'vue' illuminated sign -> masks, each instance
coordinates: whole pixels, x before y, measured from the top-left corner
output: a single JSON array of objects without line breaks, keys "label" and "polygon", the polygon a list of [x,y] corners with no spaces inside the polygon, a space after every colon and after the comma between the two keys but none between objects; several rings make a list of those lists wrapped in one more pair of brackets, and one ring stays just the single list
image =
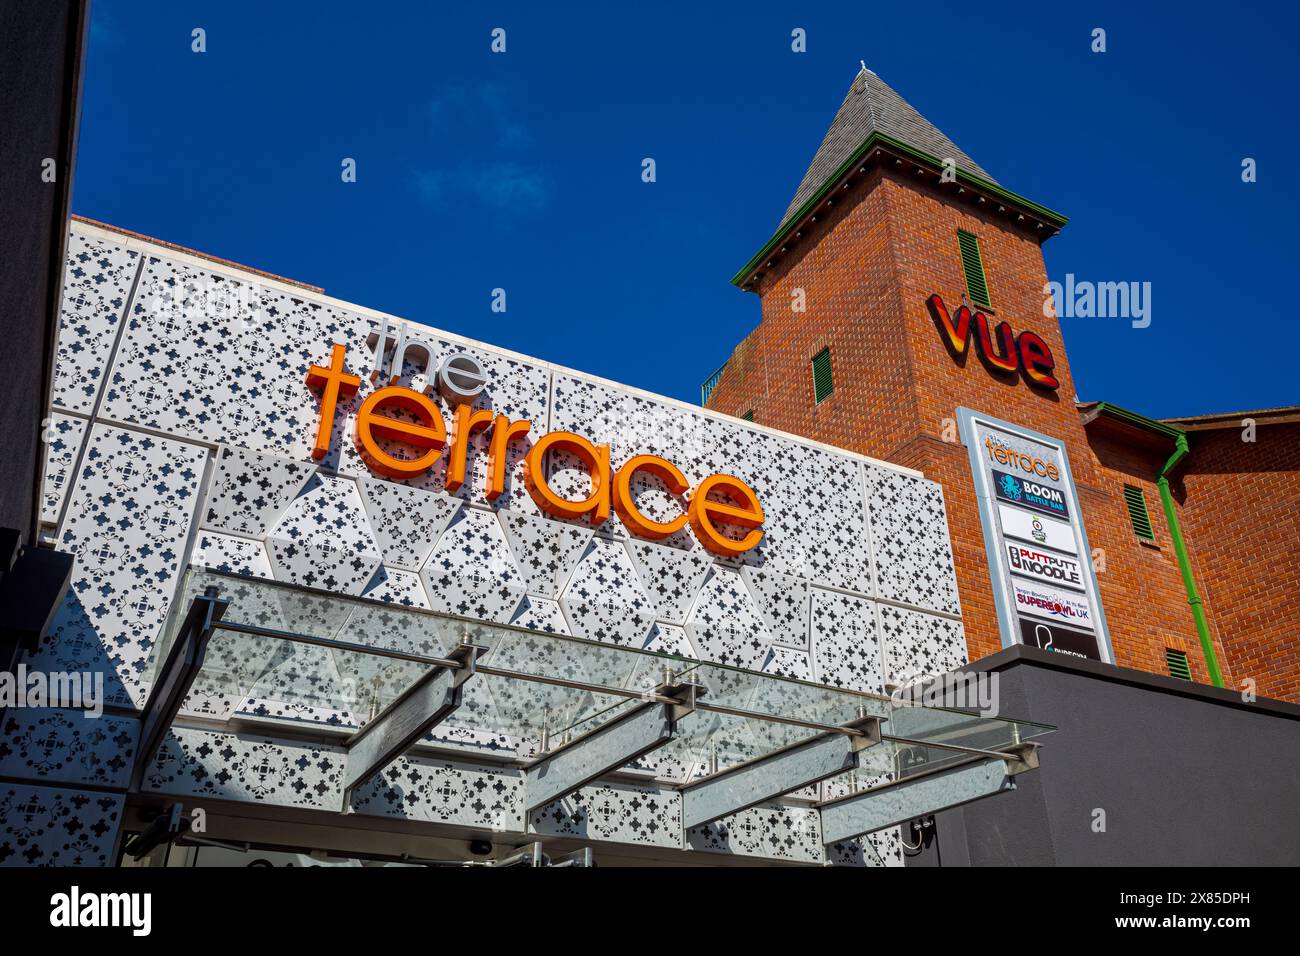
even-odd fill
[{"label": "'vue' illuminated sign", "polygon": [[[557,431],[537,437],[524,457],[524,482],[528,494],[543,512],[557,518],[586,519],[594,526],[604,523],[613,511],[631,534],[653,540],[662,539],[690,525],[702,545],[715,555],[736,556],[754,548],[762,538],[763,510],[753,490],[742,479],[722,474],[709,475],[695,488],[683,513],[667,522],[654,521],[637,508],[631,480],[639,472],[659,478],[672,496],[685,496],[690,484],[679,468],[659,455],[637,454],[616,470],[611,469],[610,449],[571,432]],[[363,401],[353,421],[353,442],[361,458],[372,472],[400,481],[425,474],[439,461],[450,437],[441,410],[428,393],[391,383],[372,392]],[[490,431],[485,498],[495,500],[505,491],[507,450],[511,443],[527,438],[533,426],[529,420],[515,420],[468,404],[486,381],[471,359],[459,368],[445,362],[437,376],[440,392],[458,400],[451,422],[450,449],[444,488],[453,493],[465,483],[471,435]],[[333,344],[329,366],[312,366],[305,380],[309,388],[320,389],[320,416],[311,455],[318,461],[329,453],[339,398],[351,398],[360,387],[361,377],[345,371],[346,345]],[[574,501],[556,493],[547,482],[544,457],[553,450],[575,457],[588,473],[591,485],[588,497]],[[422,452],[414,457],[398,456],[384,441],[396,442]],[[744,531],[736,537],[723,532],[725,525]]]},{"label": "'vue' illuminated sign", "polygon": [[981,311],[973,311],[963,302],[953,319],[939,294],[932,294],[927,301],[927,308],[939,329],[946,345],[955,357],[965,356],[973,335],[980,359],[991,371],[1014,375],[1020,370],[1033,385],[1052,390],[1059,388],[1059,381],[1054,374],[1054,361],[1050,349],[1040,336],[1028,330],[1016,334],[1005,320],[992,329],[988,317]]}]

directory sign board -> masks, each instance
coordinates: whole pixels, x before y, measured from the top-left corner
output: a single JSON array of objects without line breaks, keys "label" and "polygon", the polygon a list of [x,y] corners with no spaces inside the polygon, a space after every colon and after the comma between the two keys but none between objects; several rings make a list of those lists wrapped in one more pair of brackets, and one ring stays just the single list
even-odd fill
[{"label": "directory sign board", "polygon": [[968,449],[1004,646],[1021,643],[1061,653],[1113,663],[1105,619],[1070,466],[1063,442],[965,408],[958,409],[961,437]]}]

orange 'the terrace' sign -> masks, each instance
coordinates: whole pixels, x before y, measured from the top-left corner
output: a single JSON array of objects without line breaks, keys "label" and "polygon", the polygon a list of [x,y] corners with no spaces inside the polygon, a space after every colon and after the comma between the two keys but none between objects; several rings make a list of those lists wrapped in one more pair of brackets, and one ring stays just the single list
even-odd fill
[{"label": "orange 'the terrace' sign", "polygon": [[[753,490],[742,479],[722,474],[709,475],[697,486],[684,513],[667,522],[654,521],[638,509],[631,488],[632,477],[640,472],[660,478],[672,495],[682,496],[690,486],[680,469],[659,455],[637,454],[612,473],[609,445],[596,445],[577,434],[561,431],[541,435],[523,459],[526,491],[543,512],[556,518],[586,518],[593,527],[605,522],[613,511],[631,534],[654,540],[665,538],[689,524],[702,545],[714,555],[735,556],[755,548],[762,538],[763,510]],[[439,406],[426,394],[403,386],[389,385],[372,392],[361,404],[354,421],[353,440],[360,457],[373,472],[398,480],[420,476],[438,462],[449,439]],[[465,482],[470,437],[477,431],[491,430],[485,498],[495,501],[505,490],[506,453],[511,442],[528,437],[532,424],[461,403],[454,412],[445,487],[456,492]],[[361,378],[345,371],[346,345],[332,345],[330,366],[311,366],[305,384],[321,391],[320,417],[311,456],[321,460],[329,451],[339,397],[350,398],[359,388]],[[573,455],[589,473],[592,488],[586,498],[572,501],[557,494],[547,483],[543,460],[552,449]],[[379,443],[382,438],[424,450],[417,458],[403,458],[392,454]],[[745,531],[738,539],[726,535],[719,527],[728,525]],[[406,411],[415,421],[393,417],[384,410]],[[712,492],[725,494],[733,504],[709,498]]]}]

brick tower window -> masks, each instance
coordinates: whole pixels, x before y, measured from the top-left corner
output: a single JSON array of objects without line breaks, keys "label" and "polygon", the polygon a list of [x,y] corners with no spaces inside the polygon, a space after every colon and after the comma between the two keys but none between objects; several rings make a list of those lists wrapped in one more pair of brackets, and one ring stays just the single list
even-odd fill
[{"label": "brick tower window", "polygon": [[826,346],[812,359],[812,373],[815,403],[819,403],[831,394],[833,389],[830,349]]},{"label": "brick tower window", "polygon": [[1125,501],[1133,530],[1136,536],[1146,541],[1154,541],[1153,529],[1143,493],[1140,488],[1125,484],[1123,489]]},{"label": "brick tower window", "polygon": [[1191,681],[1192,679],[1189,662],[1186,653],[1180,650],[1166,648],[1166,659],[1169,672],[1171,676],[1181,679]]},{"label": "brick tower window", "polygon": [[974,305],[991,309],[992,306],[978,238],[972,233],[959,229],[957,235],[968,297]]}]

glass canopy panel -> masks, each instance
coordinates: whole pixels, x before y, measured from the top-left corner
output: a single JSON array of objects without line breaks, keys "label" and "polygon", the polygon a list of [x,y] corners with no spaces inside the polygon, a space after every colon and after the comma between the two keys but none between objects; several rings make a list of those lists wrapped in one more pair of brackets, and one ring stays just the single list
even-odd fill
[{"label": "glass canopy panel", "polygon": [[883,733],[894,738],[902,738],[895,745],[896,780],[924,772],[932,772],[944,764],[965,760],[970,751],[1000,751],[1051,731],[1051,726],[1036,723],[904,703],[892,706],[889,719]]},{"label": "glass canopy panel", "polygon": [[575,740],[653,699],[652,691],[689,682],[700,688],[696,710],[679,721],[675,738],[636,764],[662,778],[682,782],[753,761],[866,717],[880,717],[885,741],[864,751],[853,781],[868,787],[977,752],[997,751],[1053,729],[1043,725],[894,702],[888,698],[614,645],[296,588],[270,581],[192,570],[160,644],[158,659],[163,661],[193,599],[212,587],[227,604],[183,708],[189,713],[222,719],[240,716],[299,717],[344,728],[363,726],[431,669],[442,665],[462,641],[479,647],[478,672],[464,684],[462,703],[425,742],[446,738],[450,728],[465,742],[509,740],[521,759]]}]

